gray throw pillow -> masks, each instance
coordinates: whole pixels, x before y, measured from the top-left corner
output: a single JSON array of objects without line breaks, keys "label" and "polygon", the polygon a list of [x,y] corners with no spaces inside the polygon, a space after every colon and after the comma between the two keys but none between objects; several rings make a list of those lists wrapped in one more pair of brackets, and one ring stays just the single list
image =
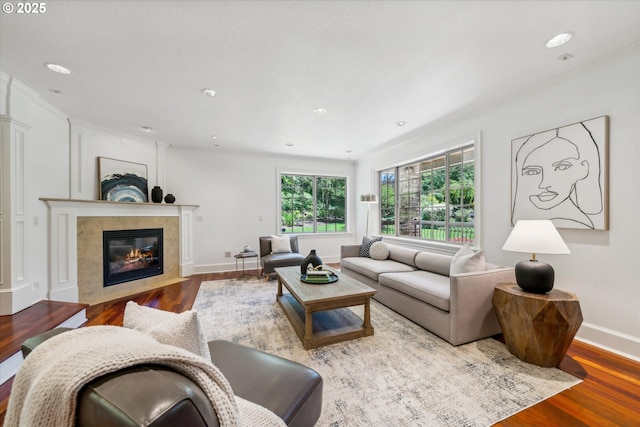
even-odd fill
[{"label": "gray throw pillow", "polygon": [[360,257],[362,257],[371,258],[370,251],[371,246],[376,242],[382,241],[382,236],[375,237],[373,238],[369,238],[366,236],[364,236],[362,242],[360,252]]}]

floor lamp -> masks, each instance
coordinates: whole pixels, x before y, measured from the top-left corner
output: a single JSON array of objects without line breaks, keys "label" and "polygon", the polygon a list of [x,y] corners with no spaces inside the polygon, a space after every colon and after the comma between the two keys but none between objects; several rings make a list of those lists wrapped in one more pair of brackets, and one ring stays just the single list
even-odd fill
[{"label": "floor lamp", "polygon": [[377,203],[377,196],[374,194],[362,194],[360,197],[360,202],[368,204],[367,205],[367,217],[365,235],[368,235],[369,226],[369,222],[370,208],[371,204]]}]

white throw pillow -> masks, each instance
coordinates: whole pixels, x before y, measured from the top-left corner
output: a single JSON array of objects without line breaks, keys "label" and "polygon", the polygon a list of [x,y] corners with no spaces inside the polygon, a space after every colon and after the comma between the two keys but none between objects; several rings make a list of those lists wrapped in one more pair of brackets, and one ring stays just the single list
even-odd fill
[{"label": "white throw pillow", "polygon": [[483,251],[474,251],[468,244],[464,244],[458,251],[453,258],[450,269],[450,275],[456,274],[473,272],[485,270],[485,259]]},{"label": "white throw pillow", "polygon": [[367,236],[363,236],[363,238],[360,250],[360,257],[362,257],[371,258],[370,251],[371,246],[376,242],[381,241],[382,241],[382,236],[375,237],[369,238]]},{"label": "white throw pillow", "polygon": [[271,253],[283,253],[292,252],[291,247],[290,240],[290,236],[281,236],[271,235]]},{"label": "white throw pillow", "polygon": [[372,244],[369,250],[370,258],[377,260],[386,260],[389,255],[389,249],[386,243],[381,241],[377,241]]},{"label": "white throw pillow", "polygon": [[189,310],[179,314],[139,305],[133,301],[128,301],[125,307],[123,327],[145,333],[161,343],[180,347],[211,361],[209,348],[197,316],[197,312]]}]

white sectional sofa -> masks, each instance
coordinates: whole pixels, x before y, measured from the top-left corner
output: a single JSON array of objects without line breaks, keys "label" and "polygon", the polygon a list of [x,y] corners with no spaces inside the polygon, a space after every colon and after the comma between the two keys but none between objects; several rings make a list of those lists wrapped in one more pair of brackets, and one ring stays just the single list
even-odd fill
[{"label": "white sectional sofa", "polygon": [[495,335],[501,332],[491,301],[495,284],[503,282],[515,282],[515,273],[513,267],[503,267],[486,262],[483,271],[450,274],[451,264],[454,257],[387,244],[389,251],[388,259],[374,259],[360,256],[361,245],[342,245],[341,250],[341,272],[359,280],[378,290],[373,298],[454,345],[458,345]]}]

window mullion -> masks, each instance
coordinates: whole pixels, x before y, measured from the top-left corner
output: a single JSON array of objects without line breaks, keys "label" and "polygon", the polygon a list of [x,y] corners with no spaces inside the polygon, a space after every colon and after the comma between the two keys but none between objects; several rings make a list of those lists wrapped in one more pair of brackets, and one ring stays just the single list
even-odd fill
[{"label": "window mullion", "polygon": [[400,228],[400,204],[401,200],[399,183],[400,181],[399,177],[400,167],[396,167],[395,170],[394,188],[395,194],[395,226],[394,224],[395,232],[395,236],[399,236]]},{"label": "window mullion", "polygon": [[450,188],[450,153],[446,153],[445,156],[445,222],[445,241],[450,241],[450,217],[451,213]]},{"label": "window mullion", "polygon": [[313,204],[313,233],[317,232],[317,199],[317,176],[313,176],[312,194]]}]

